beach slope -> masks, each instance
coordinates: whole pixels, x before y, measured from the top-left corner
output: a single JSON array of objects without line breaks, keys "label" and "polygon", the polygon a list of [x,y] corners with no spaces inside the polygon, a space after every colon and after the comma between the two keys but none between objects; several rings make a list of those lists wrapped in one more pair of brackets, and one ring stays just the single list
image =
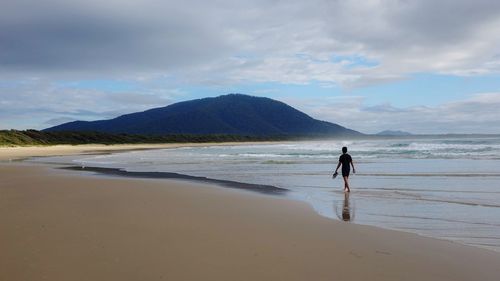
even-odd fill
[{"label": "beach slope", "polygon": [[46,166],[36,166],[12,163],[0,165],[0,280],[248,280],[498,280],[500,276],[500,253],[400,232],[333,221],[320,216],[304,203],[212,186],[179,181],[111,178],[86,176],[74,171],[58,171]]}]

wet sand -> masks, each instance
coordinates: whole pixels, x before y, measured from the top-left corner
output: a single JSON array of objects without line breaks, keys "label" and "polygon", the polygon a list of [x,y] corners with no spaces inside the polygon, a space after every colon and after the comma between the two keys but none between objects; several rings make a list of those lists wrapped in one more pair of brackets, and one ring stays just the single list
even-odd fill
[{"label": "wet sand", "polygon": [[406,233],[335,221],[319,216],[306,203],[291,201],[279,196],[271,196],[220,187],[214,185],[167,179],[145,179],[90,176],[77,171],[60,170],[47,166],[18,163],[2,163],[0,169],[0,280],[431,280],[500,280],[500,253]]}]

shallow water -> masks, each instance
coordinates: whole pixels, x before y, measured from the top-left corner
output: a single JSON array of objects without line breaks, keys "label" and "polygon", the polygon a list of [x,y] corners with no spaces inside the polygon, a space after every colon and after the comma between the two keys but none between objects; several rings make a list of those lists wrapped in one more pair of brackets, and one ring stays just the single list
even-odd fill
[{"label": "shallow water", "polygon": [[[287,196],[308,202],[321,214],[330,218],[393,229],[402,230],[500,251],[500,138],[432,138],[405,139],[338,141],[318,141],[253,145],[199,147],[127,152],[108,155],[53,157],[34,161],[64,162],[87,166],[122,168],[128,171],[169,172],[249,183],[271,185],[291,190]],[[350,177],[352,193],[347,197],[342,193],[342,178],[332,179],[331,175],[338,160],[341,146],[348,146],[358,173]]]}]

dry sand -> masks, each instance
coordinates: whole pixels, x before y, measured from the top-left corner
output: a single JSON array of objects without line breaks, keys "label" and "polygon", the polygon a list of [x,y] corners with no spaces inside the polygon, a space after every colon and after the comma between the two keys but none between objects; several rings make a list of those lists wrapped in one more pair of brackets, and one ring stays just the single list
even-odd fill
[{"label": "dry sand", "polygon": [[47,166],[37,166],[18,163],[5,163],[0,166],[0,280],[12,281],[23,280],[107,280],[381,280],[500,280],[500,253],[406,233],[335,221],[318,216],[306,203],[201,184],[168,180],[127,179],[86,176],[74,171],[59,171]]}]

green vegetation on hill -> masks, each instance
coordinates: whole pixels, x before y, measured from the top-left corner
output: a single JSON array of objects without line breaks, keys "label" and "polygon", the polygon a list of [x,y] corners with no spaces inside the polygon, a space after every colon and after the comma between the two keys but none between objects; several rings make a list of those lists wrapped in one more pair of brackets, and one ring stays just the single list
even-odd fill
[{"label": "green vegetation on hill", "polygon": [[363,136],[358,132],[330,122],[317,120],[298,110],[284,103],[264,97],[256,97],[238,94],[231,94],[212,98],[206,98],[181,102],[162,107],[124,115],[108,120],[86,121],[75,121],[66,123],[43,130],[52,132],[61,131],[90,131],[114,134],[124,133],[142,135],[161,135],[182,134],[205,135],[219,134],[255,136],[313,136],[320,135],[334,137],[348,137]]},{"label": "green vegetation on hill", "polygon": [[23,131],[15,130],[0,130],[0,146],[24,146],[68,144],[72,145],[85,144],[142,144],[165,143],[185,143],[192,142],[196,143],[211,142],[233,142],[256,141],[274,141],[290,139],[290,137],[278,136],[268,137],[229,135],[217,135],[213,134],[207,135],[189,135],[185,134],[154,136],[126,134],[112,134],[96,132],[49,132],[33,130],[27,130]]}]

